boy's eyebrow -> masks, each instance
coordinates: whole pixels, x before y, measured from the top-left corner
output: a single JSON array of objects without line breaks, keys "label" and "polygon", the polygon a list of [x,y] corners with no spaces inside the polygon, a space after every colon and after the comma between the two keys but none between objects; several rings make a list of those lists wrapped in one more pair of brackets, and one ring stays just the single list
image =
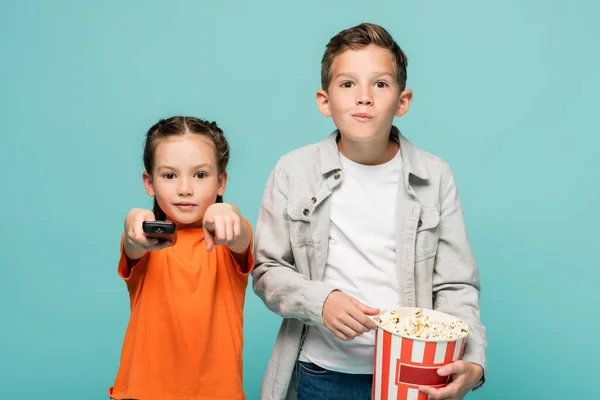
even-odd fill
[{"label": "boy's eyebrow", "polygon": [[[392,78],[394,77],[394,74],[390,72],[386,72],[382,71],[383,72],[375,72],[371,74],[371,78],[375,77],[388,76]],[[355,74],[348,72],[343,72],[336,74],[334,78],[335,79],[342,77],[354,78]]]},{"label": "boy's eyebrow", "polygon": [[336,79],[340,77],[346,77],[353,78],[354,76],[354,74],[345,72],[343,72],[335,75],[334,79]]},{"label": "boy's eyebrow", "polygon": [[390,72],[377,72],[372,74],[372,77],[375,77],[388,76],[392,78],[394,77],[394,74]]}]

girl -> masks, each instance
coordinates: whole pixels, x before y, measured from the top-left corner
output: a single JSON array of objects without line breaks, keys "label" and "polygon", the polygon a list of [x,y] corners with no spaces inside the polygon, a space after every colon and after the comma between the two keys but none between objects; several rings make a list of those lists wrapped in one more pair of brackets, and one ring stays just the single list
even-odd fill
[{"label": "girl", "polygon": [[[125,281],[129,292],[131,314],[122,349],[121,360],[114,386],[109,389],[109,396],[114,399],[164,400],[246,399],[242,387],[243,308],[248,277],[254,263],[251,248],[251,228],[236,206],[221,202],[227,180],[226,169],[229,157],[229,146],[218,125],[195,118],[178,116],[160,121],[149,129],[146,136],[143,158],[145,169],[142,177],[146,192],[154,199],[154,210],[132,209],[125,218],[118,273]],[[141,224],[157,219],[176,222],[177,241],[162,243],[144,236]]]}]

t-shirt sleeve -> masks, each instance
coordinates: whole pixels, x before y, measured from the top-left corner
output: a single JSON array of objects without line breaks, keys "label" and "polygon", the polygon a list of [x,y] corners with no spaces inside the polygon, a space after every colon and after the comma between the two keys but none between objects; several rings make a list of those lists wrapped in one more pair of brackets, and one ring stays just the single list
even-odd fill
[{"label": "t-shirt sleeve", "polygon": [[118,275],[126,282],[129,293],[133,300],[143,279],[148,263],[150,252],[148,252],[132,266],[129,265],[128,258],[124,250],[124,235],[122,235],[120,249],[120,258],[118,264]]}]

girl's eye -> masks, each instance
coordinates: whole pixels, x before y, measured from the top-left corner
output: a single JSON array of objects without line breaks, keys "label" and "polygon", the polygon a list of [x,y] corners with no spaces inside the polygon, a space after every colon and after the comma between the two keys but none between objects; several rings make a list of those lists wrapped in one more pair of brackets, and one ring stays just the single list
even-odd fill
[{"label": "girl's eye", "polygon": [[198,177],[200,179],[204,179],[208,176],[207,174],[202,172],[198,172],[197,174],[196,172],[196,177]]},{"label": "girl's eye", "polygon": [[388,82],[380,81],[376,83],[376,86],[379,88],[384,88],[390,86],[386,83]]},{"label": "girl's eye", "polygon": [[353,85],[353,83],[351,82],[342,82],[340,86],[344,88],[351,88]]},{"label": "girl's eye", "polygon": [[167,173],[163,174],[163,176],[165,179],[174,179],[175,175],[172,173]]}]

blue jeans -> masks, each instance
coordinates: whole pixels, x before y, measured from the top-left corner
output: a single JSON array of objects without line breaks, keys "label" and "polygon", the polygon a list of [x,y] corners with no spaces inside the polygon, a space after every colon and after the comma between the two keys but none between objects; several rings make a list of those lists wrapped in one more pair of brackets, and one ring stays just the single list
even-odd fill
[{"label": "blue jeans", "polygon": [[372,381],[373,375],[369,374],[350,374],[331,371],[320,367],[312,363],[303,362],[299,362],[298,369],[297,389],[298,393],[297,400],[371,400],[372,390]]}]

